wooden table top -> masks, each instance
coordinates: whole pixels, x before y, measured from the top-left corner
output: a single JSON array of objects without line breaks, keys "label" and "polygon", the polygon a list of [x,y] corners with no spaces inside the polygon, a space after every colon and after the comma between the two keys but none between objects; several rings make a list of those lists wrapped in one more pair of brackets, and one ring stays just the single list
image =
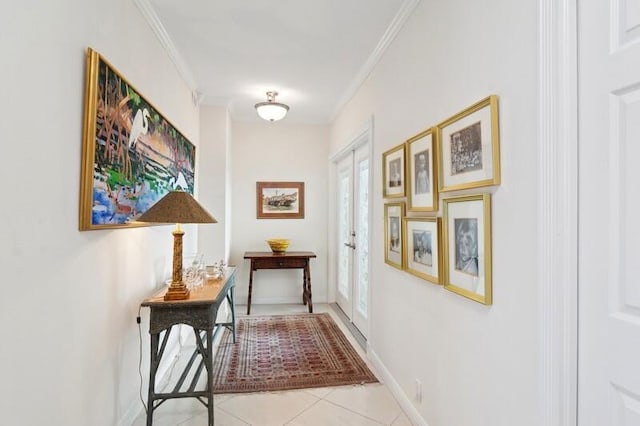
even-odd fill
[{"label": "wooden table top", "polygon": [[141,305],[145,307],[156,306],[167,306],[178,305],[182,306],[195,305],[210,304],[217,300],[220,296],[220,292],[224,288],[228,281],[236,271],[236,267],[230,266],[226,268],[225,275],[217,279],[209,278],[203,285],[191,290],[188,299],[180,300],[173,300],[165,301],[164,296],[168,288],[164,288],[152,296],[144,300]]},{"label": "wooden table top", "polygon": [[315,253],[308,251],[295,251],[279,253],[275,253],[271,251],[265,251],[263,252],[245,252],[244,259],[261,258],[271,258],[275,257],[280,258],[286,257],[289,258],[315,258],[317,257]]}]

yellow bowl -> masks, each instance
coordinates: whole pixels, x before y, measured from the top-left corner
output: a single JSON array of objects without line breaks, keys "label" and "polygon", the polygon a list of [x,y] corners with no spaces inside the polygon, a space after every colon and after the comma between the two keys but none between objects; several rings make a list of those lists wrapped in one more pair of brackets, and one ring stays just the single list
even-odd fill
[{"label": "yellow bowl", "polygon": [[285,239],[280,238],[276,239],[271,239],[267,240],[267,242],[274,253],[282,253],[286,251],[289,245],[289,239]]}]

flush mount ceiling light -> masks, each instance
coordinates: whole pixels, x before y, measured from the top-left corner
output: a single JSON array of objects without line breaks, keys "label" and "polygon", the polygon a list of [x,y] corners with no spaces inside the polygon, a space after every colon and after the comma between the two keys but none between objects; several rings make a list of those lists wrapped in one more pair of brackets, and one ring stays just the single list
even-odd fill
[{"label": "flush mount ceiling light", "polygon": [[283,119],[286,115],[290,107],[285,104],[276,102],[275,103],[275,98],[278,94],[277,92],[273,91],[266,92],[267,98],[267,102],[262,102],[255,104],[255,108],[259,116],[264,119],[268,121],[273,122]]}]

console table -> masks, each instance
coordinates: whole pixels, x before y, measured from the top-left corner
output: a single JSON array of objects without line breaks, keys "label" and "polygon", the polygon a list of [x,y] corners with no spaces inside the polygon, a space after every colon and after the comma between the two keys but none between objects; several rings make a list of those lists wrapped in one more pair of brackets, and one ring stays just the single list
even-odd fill
[{"label": "console table", "polygon": [[309,313],[313,313],[310,268],[310,259],[316,257],[316,253],[305,251],[300,252],[286,252],[282,253],[266,252],[245,252],[244,259],[250,259],[250,270],[247,309],[247,315],[250,315],[253,278],[254,271],[260,269],[303,269],[303,294],[302,296],[303,304],[308,305]]},{"label": "console table", "polygon": [[[151,426],[153,421],[153,411],[166,400],[174,398],[195,397],[208,408],[208,426],[214,425],[213,381],[213,340],[218,331],[226,327],[232,331],[234,344],[236,339],[234,293],[236,267],[228,267],[223,277],[218,279],[208,279],[204,285],[192,290],[188,299],[167,301],[163,299],[166,289],[143,301],[141,306],[150,308],[150,317],[149,332],[151,336],[151,353],[147,416],[147,426]],[[170,392],[157,393],[155,389],[156,373],[166,347],[171,330],[176,324],[186,324],[193,328],[196,344],[196,348],[175,386]],[[231,322],[216,323],[218,309],[225,299],[229,302],[231,313]],[[195,390],[204,366],[207,376],[207,382],[204,390]],[[184,390],[185,381],[188,376],[192,377]]]}]

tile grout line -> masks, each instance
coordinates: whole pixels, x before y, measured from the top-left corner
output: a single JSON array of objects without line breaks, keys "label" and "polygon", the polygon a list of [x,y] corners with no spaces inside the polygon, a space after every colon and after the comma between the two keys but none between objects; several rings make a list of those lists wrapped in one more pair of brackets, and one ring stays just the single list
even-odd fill
[{"label": "tile grout line", "polygon": [[370,420],[378,424],[386,426],[390,426],[392,423],[388,425],[377,420],[352,410],[348,408],[333,402],[329,400],[326,400],[322,399],[326,402],[334,406],[352,413],[360,417],[365,419]]},{"label": "tile grout line", "polygon": [[[244,424],[250,426],[254,426],[240,418],[226,410],[220,407],[215,407],[219,410],[222,411],[227,415],[238,421],[242,422]],[[214,421],[215,419],[215,412],[214,414]]]},{"label": "tile grout line", "polygon": [[285,426],[291,424],[295,419],[300,417],[303,414],[314,406],[318,404],[322,399],[323,398],[315,397],[318,398],[314,402],[299,413],[282,425]]}]

